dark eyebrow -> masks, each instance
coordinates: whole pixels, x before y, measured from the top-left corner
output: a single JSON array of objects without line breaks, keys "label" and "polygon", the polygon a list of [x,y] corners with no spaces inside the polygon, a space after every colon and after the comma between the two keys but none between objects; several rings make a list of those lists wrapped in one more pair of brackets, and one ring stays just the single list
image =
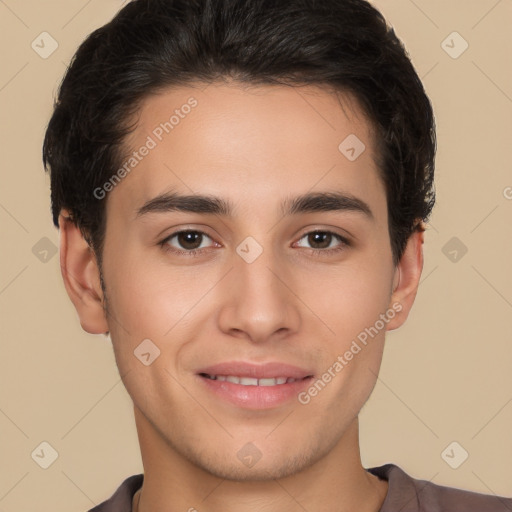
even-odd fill
[{"label": "dark eyebrow", "polygon": [[[231,217],[234,209],[232,203],[221,198],[205,195],[181,195],[177,193],[165,193],[147,201],[144,205],[137,210],[137,217],[149,213],[178,211],[205,214],[211,214]],[[283,216],[305,213],[338,211],[352,211],[361,213],[372,219],[374,218],[371,210],[367,203],[351,195],[332,192],[312,192],[297,197],[285,199],[281,206],[281,212]]]},{"label": "dark eyebrow", "polygon": [[283,215],[290,215],[304,213],[339,211],[352,211],[361,213],[373,220],[374,217],[368,204],[362,200],[349,194],[330,192],[312,192],[293,198],[286,199],[282,204],[281,211]]},{"label": "dark eyebrow", "polygon": [[232,207],[231,203],[220,198],[203,195],[181,195],[177,193],[164,193],[146,202],[142,207],[137,210],[136,216],[138,217],[148,213],[177,211],[208,214],[213,214],[225,216],[231,216]]}]

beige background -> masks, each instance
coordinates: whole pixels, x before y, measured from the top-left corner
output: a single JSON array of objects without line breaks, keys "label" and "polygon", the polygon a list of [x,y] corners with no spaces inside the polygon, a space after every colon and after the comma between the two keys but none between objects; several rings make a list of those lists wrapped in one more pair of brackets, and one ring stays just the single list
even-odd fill
[{"label": "beige background", "polygon": [[[435,107],[438,129],[437,187],[438,201],[426,238],[426,265],[416,304],[406,326],[389,335],[380,378],[371,398],[361,413],[362,456],[365,467],[394,462],[415,477],[483,492],[512,496],[512,323],[512,172],[511,161],[512,131],[512,0],[375,0],[406,45]],[[121,6],[120,0],[0,0],[0,43],[2,47],[2,65],[0,69],[1,147],[0,234],[2,243],[0,274],[1,346],[0,369],[0,512],[46,510],[56,512],[85,511],[109,497],[125,477],[142,471],[130,400],[120,380],[108,338],[83,333],[60,278],[58,255],[42,252],[58,244],[58,231],[52,226],[49,208],[49,181],[42,169],[41,144],[56,88],[76,47],[88,33],[110,19]],[[44,60],[30,46],[43,30],[49,32],[60,46],[51,56]],[[455,30],[469,43],[469,48],[456,60],[448,55],[440,43]],[[57,460],[45,471],[30,456],[43,440],[59,453]],[[470,454],[458,469],[452,469],[440,455],[455,440]],[[467,247],[467,253],[452,262],[452,236]],[[453,51],[460,49],[461,40],[447,40]],[[451,460],[461,457],[457,447]]]}]

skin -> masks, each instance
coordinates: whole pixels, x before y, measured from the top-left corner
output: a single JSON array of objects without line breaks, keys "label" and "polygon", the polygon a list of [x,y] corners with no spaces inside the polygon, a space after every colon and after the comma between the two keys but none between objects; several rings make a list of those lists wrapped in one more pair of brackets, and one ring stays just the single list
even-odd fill
[{"label": "skin", "polygon": [[[155,127],[193,96],[199,103],[108,195],[106,234],[102,269],[106,289],[102,290],[96,257],[63,209],[60,220],[62,272],[66,288],[79,314],[82,327],[89,333],[110,333],[120,374],[133,403],[145,474],[138,511],[145,512],[196,510],[223,511],[379,511],[386,495],[388,483],[364,471],[359,453],[358,414],[376,383],[387,330],[398,328],[406,319],[414,301],[423,264],[423,233],[414,232],[397,267],[393,263],[388,228],[386,194],[376,166],[372,128],[353,98],[318,87],[246,86],[229,82],[169,89],[143,101],[137,127],[125,142],[130,151],[141,146]],[[306,406],[295,399],[275,408],[256,410],[237,407],[211,394],[195,372],[209,365],[234,360],[257,362],[280,361],[313,370],[319,378],[349,347],[358,334],[375,323],[395,303],[402,309]],[[185,194],[206,194],[232,201],[233,216],[170,211],[137,215],[137,210],[149,200],[170,190]],[[357,211],[314,212],[283,216],[279,206],[284,199],[312,191],[346,193],[368,204],[372,217]],[[198,243],[205,251],[194,257],[163,250],[188,250],[177,236],[163,245],[158,243],[182,228],[207,233]],[[352,163],[337,148],[348,134],[356,134],[367,149]],[[313,254],[311,250],[341,247],[335,236],[323,243],[307,237],[314,228],[345,236],[350,243],[338,252]],[[160,356],[146,367],[134,356],[134,349],[147,337],[160,349]],[[235,250],[250,235],[264,250],[250,265]],[[263,455],[252,468],[241,463],[236,453],[250,441]]]}]

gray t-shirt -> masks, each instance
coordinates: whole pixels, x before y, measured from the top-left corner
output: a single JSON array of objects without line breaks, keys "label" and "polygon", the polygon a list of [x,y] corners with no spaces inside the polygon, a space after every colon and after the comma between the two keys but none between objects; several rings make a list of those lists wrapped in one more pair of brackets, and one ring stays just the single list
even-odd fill
[{"label": "gray t-shirt", "polygon": [[[388,493],[379,512],[512,512],[512,498],[508,498],[477,493],[439,485],[423,480],[412,478],[399,467],[393,464],[386,464],[379,467],[365,469],[380,478],[388,481]],[[88,512],[131,512],[133,495],[143,484],[143,474],[132,475],[124,481],[110,499],[93,508]]]}]

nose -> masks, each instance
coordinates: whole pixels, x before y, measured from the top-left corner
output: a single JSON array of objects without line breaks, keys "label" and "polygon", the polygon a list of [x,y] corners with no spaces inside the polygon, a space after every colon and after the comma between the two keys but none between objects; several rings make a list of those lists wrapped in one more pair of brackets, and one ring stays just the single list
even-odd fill
[{"label": "nose", "polygon": [[301,302],[299,297],[294,292],[294,277],[290,267],[283,259],[278,258],[271,249],[265,248],[255,260],[245,259],[237,253],[233,255],[233,268],[223,281],[222,300],[218,316],[219,328],[229,335],[247,339],[253,343],[262,343],[268,340],[273,340],[289,336],[299,330],[301,322],[300,306]]}]

